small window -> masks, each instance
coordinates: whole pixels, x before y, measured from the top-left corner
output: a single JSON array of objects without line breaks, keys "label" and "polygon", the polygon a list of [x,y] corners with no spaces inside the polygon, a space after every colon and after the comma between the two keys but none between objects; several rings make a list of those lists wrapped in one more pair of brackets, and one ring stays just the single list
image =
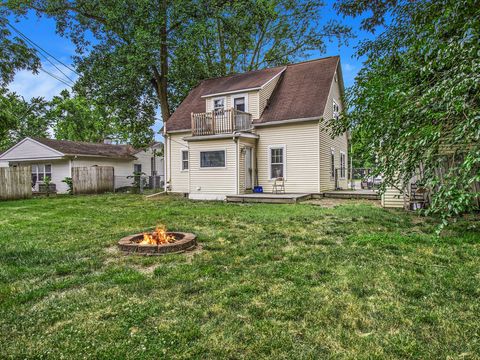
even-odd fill
[{"label": "small window", "polygon": [[38,181],[44,181],[46,177],[52,179],[52,168],[51,164],[35,164],[31,166],[32,174],[32,183],[35,183],[34,184]]},{"label": "small window", "polygon": [[270,155],[269,153],[270,161],[270,179],[281,178],[279,177],[285,178],[285,146],[279,146],[277,147],[272,147],[269,149]]},{"label": "small window", "polygon": [[225,98],[217,98],[219,99],[214,99],[214,110],[223,110],[225,107]]},{"label": "small window", "polygon": [[339,119],[340,114],[340,110],[339,106],[335,100],[333,100],[333,118],[337,120]]},{"label": "small window", "polygon": [[200,163],[201,168],[206,168],[225,167],[225,150],[221,150],[217,151],[208,151],[200,152]]},{"label": "small window", "polygon": [[185,171],[189,169],[189,165],[188,150],[182,150],[182,171]]},{"label": "small window", "polygon": [[246,111],[245,102],[245,97],[236,97],[238,98],[234,98],[234,108],[237,110],[244,112]]},{"label": "small window", "polygon": [[134,172],[135,174],[139,174],[142,173],[142,165],[140,164],[134,164]]},{"label": "small window", "polygon": [[335,178],[335,153],[334,149],[331,149],[331,178]]},{"label": "small window", "polygon": [[340,152],[340,176],[341,178],[345,178],[346,176],[346,155],[344,152]]}]

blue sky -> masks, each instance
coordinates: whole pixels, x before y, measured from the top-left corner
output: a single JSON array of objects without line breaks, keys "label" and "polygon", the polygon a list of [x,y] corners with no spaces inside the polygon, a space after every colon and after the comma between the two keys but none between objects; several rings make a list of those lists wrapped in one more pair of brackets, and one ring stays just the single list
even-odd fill
[{"label": "blue sky", "polygon": [[[309,56],[310,59],[326,56],[337,55],[341,56],[345,84],[347,88],[353,84],[355,76],[362,65],[361,59],[357,59],[355,55],[355,48],[361,40],[363,40],[372,35],[360,30],[360,24],[361,18],[343,18],[338,16],[333,8],[334,1],[329,0],[325,9],[321,16],[324,21],[335,19],[339,20],[352,27],[357,37],[349,42],[348,46],[343,46],[339,47],[336,41],[327,43],[326,53],[315,52],[311,52]],[[38,18],[33,14],[13,25],[19,30],[44,49],[59,59],[67,65],[72,63],[72,57],[75,53],[75,47],[69,40],[61,37],[55,33],[55,22],[46,18]],[[20,71],[15,77],[14,81],[9,86],[10,90],[14,91],[28,99],[35,97],[40,96],[50,99],[68,86],[43,72],[36,75],[26,71]],[[42,63],[44,68],[51,73],[63,78],[65,77],[55,68],[51,64],[44,60]],[[62,68],[62,71],[71,78],[75,80],[75,74],[68,69]],[[162,123],[158,121],[153,128],[158,131]]]}]

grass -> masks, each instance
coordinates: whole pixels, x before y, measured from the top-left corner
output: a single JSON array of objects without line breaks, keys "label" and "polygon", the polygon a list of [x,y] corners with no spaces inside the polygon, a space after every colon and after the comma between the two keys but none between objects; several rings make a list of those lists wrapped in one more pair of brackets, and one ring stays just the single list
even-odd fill
[{"label": "grass", "polygon": [[[440,239],[434,236],[436,222],[399,211],[389,211],[364,203],[325,208],[310,204],[288,205],[237,205],[195,202],[172,198],[149,201],[138,195],[62,197],[0,203],[0,358],[170,358],[174,359],[263,358],[291,359],[336,358],[392,358],[471,359],[480,357],[480,223],[478,217],[455,223]],[[119,238],[152,227],[161,220],[171,229],[196,233],[203,248],[200,252],[147,258],[120,255],[114,245]]]}]

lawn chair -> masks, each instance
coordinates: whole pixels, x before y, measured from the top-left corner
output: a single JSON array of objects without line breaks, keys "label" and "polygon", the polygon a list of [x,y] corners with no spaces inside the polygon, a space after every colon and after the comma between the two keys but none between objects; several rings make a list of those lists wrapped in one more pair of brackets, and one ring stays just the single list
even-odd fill
[{"label": "lawn chair", "polygon": [[284,177],[279,177],[275,179],[274,182],[272,190],[273,193],[285,193]]}]

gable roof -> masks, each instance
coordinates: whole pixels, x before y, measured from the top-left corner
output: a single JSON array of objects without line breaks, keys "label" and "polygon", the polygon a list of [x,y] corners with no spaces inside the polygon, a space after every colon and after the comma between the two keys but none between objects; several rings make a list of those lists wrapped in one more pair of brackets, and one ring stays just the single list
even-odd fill
[{"label": "gable roof", "polygon": [[32,139],[48,147],[64,154],[65,155],[72,155],[95,156],[122,159],[134,159],[133,154],[137,152],[131,145],[121,145],[98,143],[94,143],[74,141],[32,137]]},{"label": "gable roof", "polygon": [[303,119],[323,116],[330,90],[332,81],[339,62],[339,56],[289,65],[283,76],[280,80],[260,118],[253,123],[263,123],[294,119]]},{"label": "gable roof", "polygon": [[174,131],[187,130],[191,129],[191,112],[198,113],[205,112],[206,108],[205,96],[211,96],[215,94],[259,88],[274,77],[280,75],[281,77],[265,109],[258,120],[255,120],[254,124],[295,119],[315,117],[322,117],[334,75],[340,60],[339,55],[280,67],[255,71],[218,78],[204,80],[190,92],[166,123],[166,131]]}]

